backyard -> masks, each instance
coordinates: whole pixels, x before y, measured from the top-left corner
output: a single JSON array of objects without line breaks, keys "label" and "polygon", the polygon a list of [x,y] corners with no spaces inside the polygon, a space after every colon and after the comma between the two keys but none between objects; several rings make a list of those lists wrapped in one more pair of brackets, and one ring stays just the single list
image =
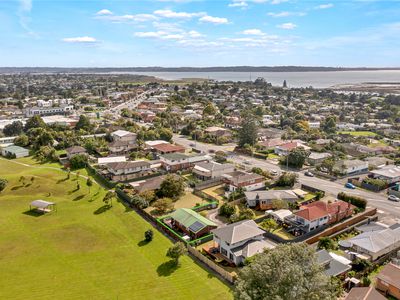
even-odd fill
[{"label": "backyard", "polygon": [[[3,299],[190,299],[232,299],[229,288],[188,257],[182,257],[179,268],[174,268],[165,254],[172,243],[155,229],[154,240],[147,244],[143,241],[144,231],[152,227],[139,216],[114,199],[112,208],[108,208],[102,201],[105,191],[95,183],[89,190],[86,184],[86,178],[71,174],[69,179],[57,164],[34,164],[30,157],[11,161],[0,159],[0,177],[7,179],[9,183],[4,191],[0,193],[0,272],[5,275],[0,277],[0,288]],[[38,215],[28,211],[30,202],[38,198],[57,203],[57,211],[46,215]],[[85,176],[86,172],[82,170],[80,175]],[[78,181],[81,189],[76,189]],[[27,165],[16,164],[20,161]]]},{"label": "backyard", "polygon": [[354,136],[373,137],[377,135],[376,133],[369,131],[341,131],[337,133],[340,134],[346,134]]}]

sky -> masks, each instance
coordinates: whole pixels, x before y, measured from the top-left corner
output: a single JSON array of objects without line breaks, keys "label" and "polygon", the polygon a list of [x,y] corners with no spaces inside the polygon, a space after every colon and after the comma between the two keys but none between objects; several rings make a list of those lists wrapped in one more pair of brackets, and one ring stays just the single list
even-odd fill
[{"label": "sky", "polygon": [[120,67],[153,66],[173,67],[188,66],[235,66],[240,65],[263,66],[292,65],[311,66],[374,67],[400,67],[400,0],[356,0],[352,1],[330,0],[138,0],[0,0],[0,66],[33,67]]}]

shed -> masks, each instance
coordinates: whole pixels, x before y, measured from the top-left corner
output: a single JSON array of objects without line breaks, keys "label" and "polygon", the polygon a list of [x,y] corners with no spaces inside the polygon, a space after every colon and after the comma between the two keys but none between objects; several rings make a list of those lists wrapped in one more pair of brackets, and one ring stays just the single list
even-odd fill
[{"label": "shed", "polygon": [[42,200],[35,200],[30,203],[30,210],[32,210],[34,209],[44,213],[50,212],[55,210],[56,212],[56,208],[55,203]]},{"label": "shed", "polygon": [[6,157],[13,157],[17,158],[30,156],[29,155],[29,150],[18,146],[12,145],[7,147],[6,147],[1,150],[3,156]]}]

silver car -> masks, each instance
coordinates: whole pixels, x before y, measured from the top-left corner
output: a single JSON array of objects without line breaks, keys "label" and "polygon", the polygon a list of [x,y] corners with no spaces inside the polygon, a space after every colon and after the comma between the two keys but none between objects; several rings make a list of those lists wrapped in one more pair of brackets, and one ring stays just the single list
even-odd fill
[{"label": "silver car", "polygon": [[394,195],[389,195],[388,198],[388,200],[398,202],[400,201],[400,198]]}]

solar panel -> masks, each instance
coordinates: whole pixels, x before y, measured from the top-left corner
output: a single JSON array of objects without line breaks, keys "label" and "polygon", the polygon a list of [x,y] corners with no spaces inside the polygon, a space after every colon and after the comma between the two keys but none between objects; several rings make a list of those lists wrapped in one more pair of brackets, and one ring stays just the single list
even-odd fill
[{"label": "solar panel", "polygon": [[189,228],[190,231],[195,232],[195,233],[199,231],[205,227],[206,226],[198,221],[196,221],[196,222],[192,224]]}]

